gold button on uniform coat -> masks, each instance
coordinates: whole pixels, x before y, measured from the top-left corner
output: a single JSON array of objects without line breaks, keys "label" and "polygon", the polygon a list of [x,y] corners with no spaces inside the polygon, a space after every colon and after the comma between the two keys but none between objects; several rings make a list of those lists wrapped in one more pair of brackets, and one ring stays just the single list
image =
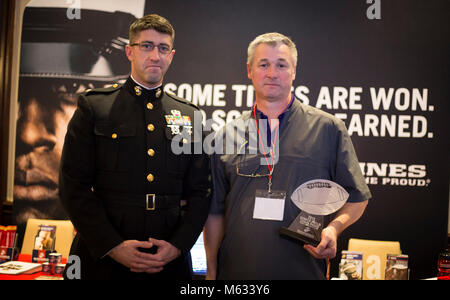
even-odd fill
[{"label": "gold button on uniform coat", "polygon": [[154,175],[152,174],[148,174],[147,177],[147,179],[149,182],[153,182],[154,180]]}]

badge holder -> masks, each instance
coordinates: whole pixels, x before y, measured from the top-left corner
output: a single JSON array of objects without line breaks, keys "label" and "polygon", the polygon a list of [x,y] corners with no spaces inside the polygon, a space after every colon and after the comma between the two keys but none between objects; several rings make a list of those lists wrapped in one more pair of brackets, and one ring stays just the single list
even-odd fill
[{"label": "badge holder", "polygon": [[255,219],[282,221],[284,217],[284,208],[285,204],[286,192],[282,191],[272,191],[262,190],[258,189],[260,190],[256,190],[255,197],[255,203],[253,217]]}]

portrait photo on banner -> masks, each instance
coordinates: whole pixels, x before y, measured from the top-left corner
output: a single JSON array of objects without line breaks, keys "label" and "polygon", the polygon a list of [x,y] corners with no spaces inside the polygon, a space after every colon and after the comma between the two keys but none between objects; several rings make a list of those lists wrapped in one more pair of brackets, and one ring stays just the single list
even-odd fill
[{"label": "portrait photo on banner", "polygon": [[128,40],[128,26],[136,19],[143,15],[145,1],[74,1],[80,5],[76,6],[67,1],[31,0],[24,9],[22,33],[19,82],[14,172],[13,205],[13,213],[22,238],[27,219],[68,219],[59,200],[58,189],[58,176],[61,156],[67,125],[76,109],[79,94],[89,89],[106,87],[125,81],[129,74],[129,63],[124,53]]}]

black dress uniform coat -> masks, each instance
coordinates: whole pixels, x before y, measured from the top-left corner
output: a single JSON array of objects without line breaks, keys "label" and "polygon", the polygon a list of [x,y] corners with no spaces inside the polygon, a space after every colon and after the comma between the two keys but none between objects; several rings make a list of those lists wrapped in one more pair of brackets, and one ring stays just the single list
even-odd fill
[{"label": "black dress uniform coat", "polygon": [[[61,162],[60,179],[60,194],[61,200],[77,231],[71,250],[71,255],[79,255],[81,263],[81,279],[155,278],[160,279],[190,279],[189,251],[201,231],[208,214],[210,197],[209,158],[202,150],[201,120],[194,119],[194,114],[198,117],[199,112],[196,106],[172,94],[165,93],[163,89],[147,90],[129,78],[123,85],[114,85],[109,88],[97,89],[86,92],[79,97],[78,107],[68,126]],[[108,252],[125,240],[147,241],[149,237],[166,240],[182,251],[181,256],[166,266],[163,271],[155,275],[133,273],[109,257]],[[180,208],[180,200],[188,204]]]}]

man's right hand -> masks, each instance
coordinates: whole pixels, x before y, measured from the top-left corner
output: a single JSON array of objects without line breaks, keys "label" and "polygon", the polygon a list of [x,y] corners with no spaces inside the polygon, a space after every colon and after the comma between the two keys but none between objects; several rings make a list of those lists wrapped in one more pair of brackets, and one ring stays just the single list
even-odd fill
[{"label": "man's right hand", "polygon": [[153,247],[153,243],[148,241],[126,240],[111,250],[108,255],[117,262],[129,268],[133,272],[148,272],[155,273],[159,272],[163,270],[164,262],[155,260],[153,255],[139,251],[138,248],[149,249]]}]

